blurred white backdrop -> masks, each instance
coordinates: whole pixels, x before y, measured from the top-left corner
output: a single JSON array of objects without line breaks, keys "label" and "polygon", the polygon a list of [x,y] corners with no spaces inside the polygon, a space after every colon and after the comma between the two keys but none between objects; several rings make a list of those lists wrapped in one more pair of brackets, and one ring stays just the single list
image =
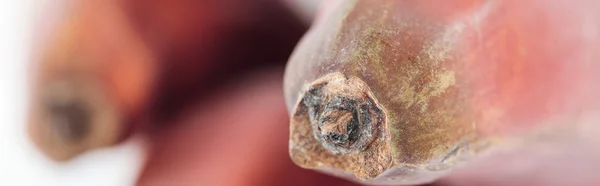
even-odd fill
[{"label": "blurred white backdrop", "polygon": [[45,3],[55,3],[59,1],[47,0],[19,0],[15,1],[7,0],[0,0],[0,7],[0,185],[36,186],[40,185],[49,186],[70,186],[91,185],[106,186],[133,185],[143,160],[143,150],[141,140],[131,140],[118,147],[91,152],[68,163],[59,164],[51,162],[40,154],[26,137],[25,120],[27,106],[27,65],[31,53],[34,13]]}]

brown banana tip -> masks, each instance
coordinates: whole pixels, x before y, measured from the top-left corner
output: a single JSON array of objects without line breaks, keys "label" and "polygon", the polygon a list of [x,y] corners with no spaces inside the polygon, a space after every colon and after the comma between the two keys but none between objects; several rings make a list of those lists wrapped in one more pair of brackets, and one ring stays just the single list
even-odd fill
[{"label": "brown banana tip", "polygon": [[76,156],[89,149],[110,145],[116,142],[121,128],[118,123],[119,119],[116,108],[95,82],[85,79],[80,79],[76,77],[67,77],[49,81],[42,86],[33,102],[32,112],[29,124],[30,137],[34,142],[47,156],[57,161],[66,161]]},{"label": "brown banana tip", "polygon": [[44,104],[42,107],[44,113],[46,113],[47,120],[49,127],[52,131],[53,136],[66,142],[73,142],[75,143],[86,138],[90,131],[90,123],[92,119],[92,112],[87,104],[82,99],[72,95],[72,93],[68,93],[68,87],[55,87],[62,90],[51,90],[48,92],[51,94],[44,98],[43,99]]},{"label": "brown banana tip", "polygon": [[343,154],[352,152],[365,151],[377,135],[377,129],[379,124],[383,117],[383,112],[372,99],[365,84],[357,78],[352,78],[348,79],[341,74],[334,74],[323,79],[310,87],[303,98],[303,104],[306,106],[315,138],[327,149],[336,154]]},{"label": "brown banana tip", "polygon": [[292,131],[290,151],[293,161],[303,167],[310,167],[314,168],[329,167],[341,169],[354,174],[358,177],[363,179],[377,177],[391,162],[390,154],[387,148],[385,125],[386,119],[384,111],[376,101],[366,83],[356,77],[347,77],[341,73],[334,73],[325,76],[311,83],[296,106],[292,121]]}]

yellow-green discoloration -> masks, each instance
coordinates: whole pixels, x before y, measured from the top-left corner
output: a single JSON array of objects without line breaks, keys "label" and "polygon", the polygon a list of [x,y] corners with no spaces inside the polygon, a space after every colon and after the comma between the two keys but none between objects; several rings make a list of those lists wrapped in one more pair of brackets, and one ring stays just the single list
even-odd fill
[{"label": "yellow-green discoloration", "polygon": [[[303,41],[303,46],[310,42],[314,48],[299,48],[292,57],[287,73],[300,74],[293,80],[286,79],[286,85],[292,85],[291,92],[298,92],[297,99],[303,95],[302,88],[307,84],[327,75],[338,73],[351,77],[358,77],[368,85],[373,96],[386,114],[386,124],[375,147],[365,151],[373,160],[364,159],[359,161],[355,158],[329,154],[319,150],[319,144],[308,143],[306,138],[313,138],[302,126],[310,126],[310,122],[294,116],[302,115],[303,110],[296,108],[292,122],[292,136],[290,143],[292,159],[301,166],[311,168],[325,167],[343,170],[353,174],[362,179],[373,179],[387,169],[398,168],[407,177],[418,172],[424,172],[446,170],[450,165],[455,163],[453,156],[457,156],[477,138],[471,116],[466,115],[469,103],[466,95],[457,83],[458,72],[452,62],[458,57],[453,52],[465,26],[460,22],[434,21],[413,8],[404,5],[407,1],[366,1],[354,1],[347,11],[338,12],[331,23],[335,23],[334,29],[318,24],[316,35],[311,35],[310,40]],[[387,153],[391,155],[392,162],[386,161]]]},{"label": "yellow-green discoloration", "polygon": [[[391,12],[398,13],[398,1],[387,1],[376,5],[361,1],[351,13],[346,18],[338,36],[338,47],[330,52],[334,60],[343,65],[339,70],[346,74],[361,77],[372,89],[375,96],[381,103],[389,115],[390,141],[394,156],[397,163],[421,164],[429,160],[455,145],[470,127],[463,127],[463,119],[460,115],[463,101],[458,99],[446,99],[459,97],[460,93],[455,86],[455,73],[452,68],[447,62],[453,58],[451,54],[454,41],[462,29],[459,24],[454,24],[450,27],[445,27],[425,19],[418,19],[403,15],[392,15]],[[367,6],[371,6],[366,10],[358,10]]]}]

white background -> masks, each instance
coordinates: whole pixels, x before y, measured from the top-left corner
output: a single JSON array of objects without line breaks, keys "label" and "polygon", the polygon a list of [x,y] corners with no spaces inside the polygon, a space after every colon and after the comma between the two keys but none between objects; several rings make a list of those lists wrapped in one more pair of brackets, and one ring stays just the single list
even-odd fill
[{"label": "white background", "polygon": [[28,140],[25,133],[25,122],[27,97],[26,68],[31,54],[33,23],[33,16],[42,3],[51,3],[59,1],[9,0],[0,0],[0,185],[30,186],[45,185],[69,186],[92,185],[106,186],[133,185],[142,161],[142,149],[139,140],[132,140],[116,148],[97,151],[87,154],[68,163],[60,164],[54,163],[42,156]]}]

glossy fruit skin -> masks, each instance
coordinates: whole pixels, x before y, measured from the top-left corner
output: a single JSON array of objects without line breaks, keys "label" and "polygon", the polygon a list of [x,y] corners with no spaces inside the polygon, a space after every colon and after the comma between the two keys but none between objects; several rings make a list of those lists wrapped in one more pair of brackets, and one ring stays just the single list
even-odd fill
[{"label": "glossy fruit skin", "polygon": [[[340,175],[353,174],[365,183],[386,184],[415,184],[433,181],[457,165],[504,142],[523,138],[536,140],[533,134],[543,128],[560,128],[571,124],[575,117],[583,112],[600,108],[600,32],[600,16],[594,9],[600,7],[600,3],[588,0],[566,2],[533,0],[526,1],[460,0],[441,3],[437,1],[379,1],[358,0],[343,2],[330,14],[315,24],[296,49],[288,64],[285,80],[286,103],[292,116],[290,150],[291,158],[302,167],[323,170]],[[368,161],[356,161],[350,166],[342,162],[357,160],[348,157],[355,155],[338,155],[324,151],[313,137],[302,132],[312,124],[303,118],[301,99],[311,83],[333,73],[340,73],[348,77],[357,77],[366,83],[387,116],[381,136],[388,148],[380,157],[385,157],[375,163]],[[364,154],[373,153],[381,148],[370,148]]]}]

